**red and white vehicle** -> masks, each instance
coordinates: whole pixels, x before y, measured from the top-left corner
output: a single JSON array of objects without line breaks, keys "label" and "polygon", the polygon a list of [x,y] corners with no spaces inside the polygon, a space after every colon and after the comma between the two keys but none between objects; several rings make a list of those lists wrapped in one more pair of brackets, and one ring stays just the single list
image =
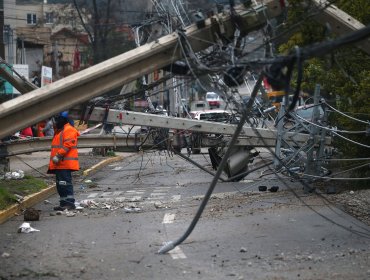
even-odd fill
[{"label": "red and white vehicle", "polygon": [[211,108],[220,108],[221,104],[221,99],[217,93],[213,92],[207,92],[206,95],[206,100]]}]

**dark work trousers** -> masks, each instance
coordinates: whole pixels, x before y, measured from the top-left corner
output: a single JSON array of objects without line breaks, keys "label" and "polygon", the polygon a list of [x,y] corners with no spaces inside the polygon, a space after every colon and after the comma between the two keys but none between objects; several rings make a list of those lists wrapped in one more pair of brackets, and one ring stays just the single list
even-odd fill
[{"label": "dark work trousers", "polygon": [[73,188],[72,179],[72,175],[71,170],[53,170],[55,171],[56,179],[56,185],[58,193],[60,197],[60,206],[64,207],[65,206],[74,206],[74,201],[75,203]]}]

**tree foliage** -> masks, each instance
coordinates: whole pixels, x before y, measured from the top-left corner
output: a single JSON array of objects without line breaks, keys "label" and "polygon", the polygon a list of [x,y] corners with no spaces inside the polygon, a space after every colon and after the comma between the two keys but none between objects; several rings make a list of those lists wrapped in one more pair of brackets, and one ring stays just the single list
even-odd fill
[{"label": "tree foliage", "polygon": [[73,0],[73,3],[79,15],[80,20],[89,37],[91,44],[91,48],[93,56],[93,60],[94,64],[98,63],[133,48],[134,44],[132,41],[128,40],[130,37],[129,30],[122,20],[120,10],[121,12],[121,1],[103,0]]},{"label": "tree foliage", "polygon": [[[343,112],[355,118],[366,121],[370,119],[370,58],[368,54],[355,47],[355,45],[351,45],[332,51],[328,50],[328,54],[323,57],[318,57],[305,62],[303,81],[301,87],[306,92],[312,92],[316,84],[320,84],[322,89],[321,94],[331,105]],[[330,32],[326,27],[317,23],[314,19],[314,14],[319,11],[313,10],[311,5],[304,6],[300,0],[289,0],[290,7],[287,18],[287,28],[297,28],[293,35],[283,44],[279,46],[280,53],[287,53],[295,46],[306,46],[321,41],[334,39],[335,35]],[[370,1],[366,0],[360,0],[352,1],[340,0],[335,2],[338,7],[366,25],[370,23]],[[363,158],[370,157],[370,149],[363,146],[352,143],[336,136],[334,143],[340,152],[343,158]],[[331,113],[330,118],[331,125],[335,126],[342,130],[365,131],[367,128],[366,124],[354,121],[337,113]],[[369,136],[363,133],[361,134],[343,135],[353,141],[369,145]],[[355,175],[370,176],[369,167],[360,170]]]}]

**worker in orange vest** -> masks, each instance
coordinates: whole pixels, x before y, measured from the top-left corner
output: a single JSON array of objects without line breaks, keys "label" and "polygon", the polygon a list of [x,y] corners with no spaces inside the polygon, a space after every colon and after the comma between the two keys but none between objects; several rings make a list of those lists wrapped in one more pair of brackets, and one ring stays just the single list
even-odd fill
[{"label": "worker in orange vest", "polygon": [[34,137],[33,136],[32,128],[31,127],[28,127],[24,128],[24,129],[20,131],[20,138]]},{"label": "worker in orange vest", "polygon": [[77,144],[77,139],[80,134],[69,122],[68,113],[69,112],[65,111],[55,117],[56,132],[53,138],[51,146],[51,150],[48,174],[56,174],[56,185],[58,193],[60,197],[60,205],[55,207],[54,210],[59,211],[70,210],[75,209],[75,203],[72,179],[72,172],[79,170],[79,166]]},{"label": "worker in orange vest", "polygon": [[46,123],[45,121],[42,121],[38,123],[37,126],[37,136],[40,137],[44,137],[45,135],[43,131],[45,127]]}]

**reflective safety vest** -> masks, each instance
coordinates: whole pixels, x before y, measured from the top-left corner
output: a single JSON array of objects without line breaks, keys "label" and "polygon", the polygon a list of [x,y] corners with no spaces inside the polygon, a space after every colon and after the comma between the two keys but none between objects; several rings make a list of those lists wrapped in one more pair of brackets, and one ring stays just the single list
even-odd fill
[{"label": "reflective safety vest", "polygon": [[43,130],[45,127],[46,123],[47,122],[43,121],[37,124],[37,137],[43,137],[45,136]]},{"label": "reflective safety vest", "polygon": [[[77,144],[77,139],[80,134],[74,127],[68,123],[64,125],[62,130],[57,133],[54,137],[52,141],[50,159],[49,166],[49,170],[63,169],[74,170],[79,170],[79,166]],[[52,160],[53,156],[57,156],[61,159],[56,165]]]}]

